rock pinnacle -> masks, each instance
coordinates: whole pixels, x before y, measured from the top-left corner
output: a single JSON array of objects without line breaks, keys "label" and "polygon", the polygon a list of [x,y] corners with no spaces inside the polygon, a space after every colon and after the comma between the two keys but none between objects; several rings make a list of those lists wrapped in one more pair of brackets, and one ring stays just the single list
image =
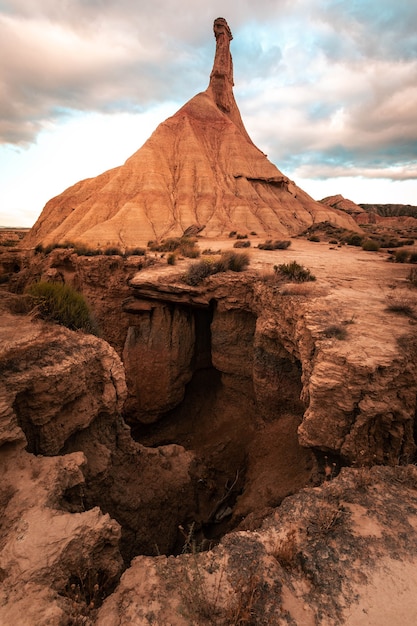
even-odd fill
[{"label": "rock pinnacle", "polygon": [[222,17],[219,17],[214,20],[213,29],[216,40],[216,48],[213,68],[210,75],[210,82],[206,93],[211,96],[218,108],[231,119],[250,143],[254,145],[245,128],[237,105],[234,97],[233,90],[234,83],[233,76],[233,65],[232,56],[230,50],[230,43],[233,38],[232,32],[226,20]]}]

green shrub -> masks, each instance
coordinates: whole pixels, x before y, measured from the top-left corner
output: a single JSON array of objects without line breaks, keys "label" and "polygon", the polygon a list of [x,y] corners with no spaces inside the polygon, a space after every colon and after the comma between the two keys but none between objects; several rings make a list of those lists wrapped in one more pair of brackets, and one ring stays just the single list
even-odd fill
[{"label": "green shrub", "polygon": [[109,247],[104,250],[104,255],[109,256],[123,256],[123,252],[117,247]]},{"label": "green shrub", "polygon": [[217,262],[216,267],[217,272],[224,272],[230,270],[236,272],[240,272],[246,269],[250,262],[249,254],[245,253],[237,253],[230,251],[222,253],[219,261]]},{"label": "green shrub", "polygon": [[230,270],[236,272],[241,272],[248,266],[250,261],[248,253],[237,253],[230,251],[222,253],[222,254],[219,260],[213,261],[209,259],[205,259],[197,263],[190,265],[187,272],[183,276],[182,278],[185,283],[192,286],[197,286],[207,277],[214,274]]},{"label": "green shrub", "polygon": [[286,278],[291,281],[296,282],[307,282],[316,280],[315,276],[311,274],[310,270],[299,264],[295,260],[287,264],[282,264],[274,266],[275,272]]},{"label": "green shrub", "polygon": [[313,236],[308,237],[308,240],[312,242],[320,242],[320,237],[316,235],[311,235]]},{"label": "green shrub", "polygon": [[251,242],[248,240],[243,240],[239,241],[236,241],[233,246],[235,248],[247,248],[251,246]]},{"label": "green shrub", "polygon": [[183,281],[187,284],[191,286],[196,286],[200,284],[206,278],[214,273],[215,273],[215,265],[207,260],[203,260],[196,263],[191,264],[188,269],[186,273],[183,277]]},{"label": "green shrub", "polygon": [[46,255],[53,251],[53,250],[58,248],[60,247],[59,244],[55,243],[53,244],[48,244],[45,248],[44,246],[43,251]]},{"label": "green shrub", "polygon": [[291,241],[287,240],[282,240],[284,241],[275,241],[273,245],[274,247],[274,249],[285,250],[283,249],[288,249],[291,245]]},{"label": "green shrub", "polygon": [[365,251],[378,251],[380,247],[377,241],[370,239],[368,239],[362,242],[362,249]]},{"label": "green shrub", "polygon": [[345,240],[348,245],[350,245],[360,247],[362,244],[363,238],[360,234],[356,233],[351,233]]},{"label": "green shrub", "polygon": [[417,252],[411,252],[409,257],[408,262],[412,264],[417,264]]},{"label": "green shrub", "polygon": [[39,315],[43,319],[55,322],[73,330],[83,330],[90,333],[97,334],[97,329],[87,304],[83,295],[68,285],[60,283],[49,282],[39,282],[31,285],[27,290],[33,301]]},{"label": "green shrub", "polygon": [[82,244],[78,244],[74,249],[74,253],[79,256],[93,256],[102,255],[103,253],[100,249],[96,248],[90,248],[87,246]]},{"label": "green shrub", "polygon": [[403,263],[407,262],[409,256],[409,252],[406,250],[397,250],[394,255],[394,259],[396,263]]},{"label": "green shrub", "polygon": [[273,242],[272,240],[268,240],[263,243],[260,243],[258,246],[259,249],[268,250],[275,250],[279,249],[280,250],[288,249],[291,245],[291,241],[285,241],[277,240]]},{"label": "green shrub", "polygon": [[399,247],[402,245],[401,244],[398,240],[394,239],[382,239],[380,242],[380,247],[383,248],[394,248]]},{"label": "green shrub", "polygon": [[151,251],[164,252],[175,252],[189,258],[196,258],[200,256],[200,251],[196,244],[196,239],[188,236],[180,237],[174,237],[163,240],[161,242],[149,241],[148,245]]},{"label": "green shrub", "polygon": [[258,249],[267,250],[274,250],[274,248],[272,240],[268,240],[263,243],[259,243],[258,245]]},{"label": "green shrub", "polygon": [[237,235],[237,231],[231,231],[229,234],[229,238],[232,238],[236,236]]},{"label": "green shrub", "polygon": [[175,265],[177,261],[177,258],[175,253],[170,253],[167,258],[167,263],[170,265]]},{"label": "green shrub", "polygon": [[144,256],[146,253],[146,249],[141,247],[135,247],[137,248],[129,249],[126,253],[126,255],[129,256]]},{"label": "green shrub", "polygon": [[248,235],[246,234],[239,234],[239,232],[236,236],[237,239],[247,239],[248,237]]},{"label": "green shrub", "polygon": [[181,242],[179,249],[180,255],[181,253],[184,257],[191,258],[198,258],[200,255],[200,251],[198,247],[196,246],[194,242]]}]

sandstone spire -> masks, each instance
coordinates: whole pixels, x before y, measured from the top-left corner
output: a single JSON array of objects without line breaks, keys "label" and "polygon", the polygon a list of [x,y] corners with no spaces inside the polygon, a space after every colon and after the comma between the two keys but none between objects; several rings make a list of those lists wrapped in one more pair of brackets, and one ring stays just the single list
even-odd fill
[{"label": "sandstone spire", "polygon": [[210,78],[209,86],[206,92],[211,96],[219,109],[231,119],[250,143],[253,143],[248,134],[242,121],[241,116],[234,97],[233,90],[234,83],[233,76],[233,62],[230,50],[230,43],[233,38],[231,31],[225,19],[221,17],[214,20],[213,28],[216,41],[216,47],[214,63]]},{"label": "sandstone spire", "polygon": [[230,42],[233,38],[231,31],[225,19],[220,17],[215,20],[213,28],[216,40],[216,49],[213,67],[210,77],[210,84],[208,89],[217,105],[222,111],[228,113],[235,104],[233,94],[232,88],[234,84],[233,79],[233,63],[230,48]]},{"label": "sandstone spire", "polygon": [[280,238],[300,233],[317,221],[326,221],[357,231],[356,223],[349,216],[316,202],[279,171],[252,142],[244,126],[233,93],[233,68],[230,46],[232,34],[225,18],[217,18],[213,24],[216,43],[215,57],[208,88],[191,99],[169,119],[159,125],[147,142],[121,166],[108,171],[94,178],[81,181],[48,202],[25,241],[26,245],[58,243],[68,240],[103,247],[110,245],[129,247],[146,244],[148,240],[181,235],[191,226],[196,226],[208,237],[221,237],[233,230],[241,232],[255,231],[259,236]]}]

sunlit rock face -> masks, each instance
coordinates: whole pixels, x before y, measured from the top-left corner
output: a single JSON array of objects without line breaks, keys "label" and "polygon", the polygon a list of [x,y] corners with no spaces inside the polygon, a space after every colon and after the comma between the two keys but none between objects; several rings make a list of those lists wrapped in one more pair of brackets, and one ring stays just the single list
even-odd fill
[{"label": "sunlit rock face", "polygon": [[178,112],[158,126],[146,143],[122,165],[93,178],[79,182],[48,202],[26,239],[28,245],[55,243],[67,240],[82,242],[94,246],[118,245],[128,247],[169,236],[180,236],[191,226],[198,227],[203,235],[216,237],[234,230],[257,233],[262,236],[286,236],[300,233],[315,222],[326,221],[354,230],[359,229],[354,221],[343,212],[315,201],[279,171],[253,143],[245,128],[233,94],[233,66],[230,51],[231,32],[224,18],[218,18],[214,24],[216,51],[208,88],[191,99]]}]

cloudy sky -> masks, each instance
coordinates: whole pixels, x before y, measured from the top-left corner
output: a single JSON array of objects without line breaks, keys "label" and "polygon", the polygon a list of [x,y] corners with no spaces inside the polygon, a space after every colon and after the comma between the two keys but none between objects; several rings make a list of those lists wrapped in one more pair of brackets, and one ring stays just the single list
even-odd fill
[{"label": "cloudy sky", "polygon": [[155,128],[195,94],[206,89],[214,57],[213,19],[225,16],[234,35],[231,47],[234,62],[235,96],[245,124],[252,139],[282,171],[316,199],[340,193],[356,202],[392,202],[417,204],[417,3],[413,0],[223,0],[7,0],[0,0],[0,225],[32,225],[48,200],[79,180],[96,175],[123,162],[145,142]]}]

